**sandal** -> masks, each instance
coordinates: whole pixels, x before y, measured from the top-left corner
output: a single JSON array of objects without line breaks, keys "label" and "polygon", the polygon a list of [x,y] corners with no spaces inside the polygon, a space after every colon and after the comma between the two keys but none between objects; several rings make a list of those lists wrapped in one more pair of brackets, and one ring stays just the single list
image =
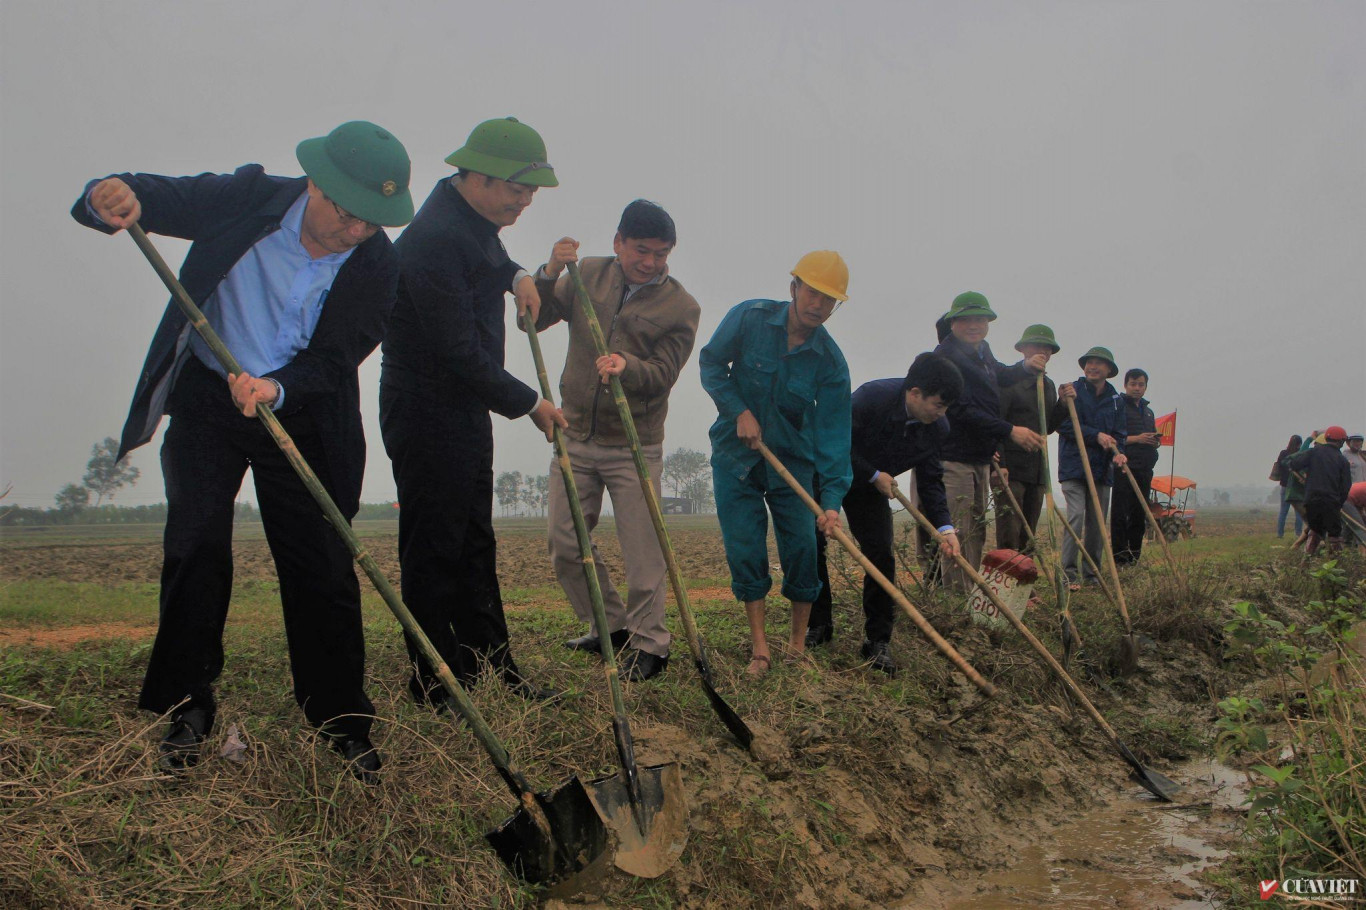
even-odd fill
[{"label": "sandal", "polygon": [[771,668],[771,657],[768,655],[756,655],[751,656],[751,660],[746,670],[746,674],[753,678],[759,678],[767,674]]}]

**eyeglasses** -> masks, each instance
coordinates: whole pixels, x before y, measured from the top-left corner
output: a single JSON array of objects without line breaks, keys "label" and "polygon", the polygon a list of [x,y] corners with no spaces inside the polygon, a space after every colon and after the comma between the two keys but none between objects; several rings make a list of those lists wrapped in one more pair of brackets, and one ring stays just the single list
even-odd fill
[{"label": "eyeglasses", "polygon": [[342,208],[333,200],[329,197],[324,196],[333,207],[337,214],[341,225],[345,228],[349,228],[359,224],[363,225],[367,231],[378,231],[381,226],[377,224],[363,220],[357,216],[351,214]]}]

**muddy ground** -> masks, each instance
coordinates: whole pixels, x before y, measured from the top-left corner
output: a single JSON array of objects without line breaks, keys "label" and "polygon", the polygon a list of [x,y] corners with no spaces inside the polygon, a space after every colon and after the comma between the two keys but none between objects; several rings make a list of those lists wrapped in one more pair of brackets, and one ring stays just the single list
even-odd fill
[{"label": "muddy ground", "polygon": [[[687,791],[692,835],[683,859],[660,883],[658,906],[848,907],[975,906],[1037,902],[1035,884],[990,877],[1010,868],[1046,866],[1062,903],[1071,871],[1129,863],[1135,876],[1117,876],[1103,906],[1165,906],[1164,899],[1202,901],[1214,895],[1198,878],[1171,872],[1201,850],[1172,844],[1136,866],[1127,846],[1086,856],[1087,830],[1069,842],[1056,834],[1096,813],[1118,814],[1127,828],[1166,810],[1126,778],[1126,768],[1018,641],[975,628],[952,600],[914,597],[932,620],[1002,692],[986,700],[899,621],[896,653],[906,668],[895,686],[860,666],[855,635],[819,653],[814,666],[783,665],[758,686],[743,678],[743,643],[720,646],[715,656],[721,685],[751,723],[778,744],[762,763],[736,746],[693,693],[690,668],[680,658],[659,688],[633,689],[637,757],[642,764],[679,762]],[[1138,628],[1146,634],[1137,674],[1110,678],[1105,664],[1115,642],[1109,607],[1078,607],[1105,690],[1085,688],[1142,761],[1179,779],[1210,733],[1213,704],[1235,682],[1209,645],[1210,623],[1198,622],[1194,636],[1152,614],[1140,590],[1129,601]],[[46,579],[104,584],[156,583],[160,567],[159,541],[41,544],[11,538],[4,547],[0,581]],[[691,590],[708,630],[707,612],[732,609],[716,530],[683,527],[672,534],[686,577],[705,581]],[[505,591],[553,586],[540,533],[517,531],[500,539],[500,572]],[[89,629],[0,629],[0,648],[69,647],[120,633],[94,623]],[[566,900],[571,905],[639,906],[639,884],[617,876]],[[247,539],[236,544],[237,580],[274,577],[265,541]],[[600,735],[558,756],[569,766],[611,768],[610,735]],[[1210,788],[1195,785],[1183,797],[1188,819],[1210,818]],[[366,541],[386,572],[398,578],[393,542],[382,535]],[[1222,805],[1199,844],[1225,836],[1238,810]],[[837,590],[844,629],[857,620],[857,594],[841,581]],[[611,571],[619,571],[619,551],[611,534],[600,534],[601,555]],[[477,849],[469,859],[493,881],[503,881],[495,861]],[[540,599],[534,595],[509,607],[513,626]],[[538,667],[563,664],[563,655],[551,649],[530,658]],[[1050,642],[1052,621],[1037,611],[1031,621]],[[578,706],[579,720],[596,705],[606,709],[599,692]],[[427,895],[419,872],[410,870],[413,899]],[[384,748],[396,752],[408,730],[394,729]],[[139,768],[152,760],[151,747],[127,760]],[[505,805],[495,782],[480,798]],[[0,710],[0,722],[29,724],[29,720]],[[1198,605],[1217,618],[1219,603]],[[1151,881],[1147,890],[1133,883],[1145,874]],[[389,693],[402,685],[396,672]]]}]

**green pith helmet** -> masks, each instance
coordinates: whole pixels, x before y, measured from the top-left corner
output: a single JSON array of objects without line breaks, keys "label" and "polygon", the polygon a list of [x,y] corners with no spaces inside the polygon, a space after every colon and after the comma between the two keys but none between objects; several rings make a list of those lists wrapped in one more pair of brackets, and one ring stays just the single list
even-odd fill
[{"label": "green pith helmet", "polygon": [[1022,351],[1024,345],[1032,344],[1050,347],[1054,355],[1060,351],[1060,347],[1056,342],[1053,330],[1049,326],[1042,324],[1035,324],[1027,327],[1022,334],[1021,338],[1014,346],[1017,351]]},{"label": "green pith helmet", "polygon": [[941,318],[950,322],[955,319],[962,317],[984,316],[990,321],[994,321],[998,317],[991,308],[985,296],[980,293],[970,291],[959,294],[954,300],[949,311]]},{"label": "green pith helmet", "polygon": [[560,185],[552,167],[546,160],[546,148],[541,136],[533,129],[512,117],[484,121],[474,128],[464,145],[445,159],[448,164],[471,171],[511,182],[540,187],[554,187]]},{"label": "green pith helmet", "polygon": [[350,121],[337,127],[326,136],[305,140],[296,147],[296,156],[305,173],[322,192],[348,213],[373,224],[395,227],[407,224],[414,217],[414,205],[409,189],[411,168],[409,156],[401,142],[389,132],[373,123],[365,121]]},{"label": "green pith helmet", "polygon": [[1103,359],[1109,366],[1109,373],[1107,378],[1114,378],[1119,372],[1113,356],[1109,349],[1101,346],[1092,347],[1092,348],[1079,358],[1078,362],[1084,371],[1086,360],[1093,358]]}]

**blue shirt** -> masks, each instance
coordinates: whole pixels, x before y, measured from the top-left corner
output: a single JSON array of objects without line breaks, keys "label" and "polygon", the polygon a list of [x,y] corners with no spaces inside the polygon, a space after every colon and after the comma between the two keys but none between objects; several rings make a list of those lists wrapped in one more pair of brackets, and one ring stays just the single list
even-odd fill
[{"label": "blue shirt", "polygon": [[[743,444],[736,434],[736,420],[747,408],[759,423],[764,442],[796,477],[814,471],[823,510],[838,510],[852,483],[850,381],[846,360],[824,326],[818,327],[805,342],[789,351],[787,321],[790,302],[751,299],[732,308],[698,356],[703,387],[717,404],[719,415],[710,432],[713,466],[743,479],[763,457]],[[779,477],[768,477],[771,489],[784,484]]]},{"label": "blue shirt", "polygon": [[[289,207],[278,229],[261,239],[235,264],[203,307],[206,317],[246,373],[259,377],[283,367],[308,345],[319,319],[328,293],[336,276],[355,248],[314,259],[301,242],[302,219],[310,197],[305,192]],[[226,373],[198,333],[191,334],[190,349],[204,364],[226,377]],[[284,388],[271,408],[276,410],[284,404]]]}]

